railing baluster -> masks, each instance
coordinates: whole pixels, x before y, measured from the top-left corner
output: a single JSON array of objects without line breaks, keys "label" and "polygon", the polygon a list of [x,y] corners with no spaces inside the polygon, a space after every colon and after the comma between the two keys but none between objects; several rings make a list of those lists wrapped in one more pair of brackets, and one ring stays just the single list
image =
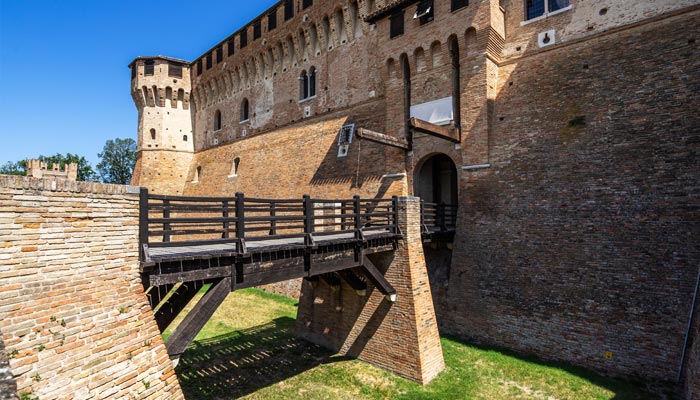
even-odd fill
[{"label": "railing baluster", "polygon": [[305,225],[304,233],[309,234],[314,233],[314,214],[313,203],[309,195],[303,195],[304,209],[304,215]]},{"label": "railing baluster", "polygon": [[354,228],[358,235],[362,228],[361,213],[361,203],[360,196],[357,195],[353,197],[354,210]]},{"label": "railing baluster", "polygon": [[[229,201],[227,200],[223,200],[222,202],[223,210],[222,215],[225,219],[229,217]],[[222,237],[222,238],[226,239],[229,238],[229,228],[230,224],[228,220],[223,222],[223,227],[224,231]]]},{"label": "railing baluster", "polygon": [[273,200],[273,202],[270,202],[270,214],[271,218],[270,225],[270,235],[273,236],[277,235],[276,221],[275,216],[276,218],[276,204]]},{"label": "railing baluster", "polygon": [[163,217],[165,220],[163,224],[164,235],[163,236],[163,242],[170,242],[170,236],[171,236],[169,232],[171,228],[170,222],[167,221],[170,217],[170,200],[166,198],[163,202]]}]

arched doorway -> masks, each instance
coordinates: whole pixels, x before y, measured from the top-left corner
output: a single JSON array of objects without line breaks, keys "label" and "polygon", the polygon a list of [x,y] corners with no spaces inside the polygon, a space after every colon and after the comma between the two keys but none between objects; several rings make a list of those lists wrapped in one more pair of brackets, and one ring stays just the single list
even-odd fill
[{"label": "arched doorway", "polygon": [[422,164],[416,172],[414,182],[414,195],[429,203],[443,204],[456,206],[458,201],[457,174],[456,166],[449,156],[442,154],[435,154],[427,158]]}]

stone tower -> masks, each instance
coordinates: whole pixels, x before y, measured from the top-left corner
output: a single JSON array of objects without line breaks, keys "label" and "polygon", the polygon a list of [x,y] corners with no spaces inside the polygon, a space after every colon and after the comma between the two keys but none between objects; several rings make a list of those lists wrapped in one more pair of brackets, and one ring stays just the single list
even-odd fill
[{"label": "stone tower", "polygon": [[131,70],[131,93],[138,110],[138,137],[137,160],[131,184],[146,187],[153,193],[176,195],[182,193],[185,179],[194,151],[194,144],[190,108],[190,63],[182,60],[159,56],[154,57],[138,57],[129,66]]}]

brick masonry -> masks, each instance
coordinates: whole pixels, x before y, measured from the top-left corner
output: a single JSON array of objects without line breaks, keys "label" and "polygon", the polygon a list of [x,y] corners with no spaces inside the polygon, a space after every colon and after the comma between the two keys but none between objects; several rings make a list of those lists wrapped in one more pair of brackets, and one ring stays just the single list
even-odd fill
[{"label": "brick masonry", "polygon": [[[268,33],[263,15],[263,37],[252,41],[252,26],[247,26],[249,45],[241,50],[239,32],[222,42],[225,57],[191,78],[194,154],[189,165],[176,165],[185,180],[171,183],[163,174],[154,187],[195,195],[230,195],[238,191],[260,197],[326,197],[411,195],[420,167],[437,152],[448,155],[458,168],[460,216],[452,256],[427,249],[428,267],[438,299],[435,303],[443,332],[597,370],[602,373],[668,381],[675,381],[700,251],[698,247],[698,113],[698,1],[570,0],[570,9],[525,22],[522,0],[482,0],[452,12],[448,0],[435,0],[435,20],[424,25],[413,19],[414,4],[405,7],[403,35],[389,39],[389,18],[355,25],[355,9],[363,16],[397,5],[398,1],[363,1],[325,0],[283,22],[278,7],[278,29]],[[412,153],[354,140],[347,158],[336,157],[338,128],[346,121],[393,136],[405,136],[403,60],[410,69],[411,106],[452,95],[449,44],[456,40],[459,49],[461,138],[459,145],[416,134]],[[320,70],[317,98],[299,102],[297,77],[312,65]],[[250,100],[252,119],[240,122],[242,99]],[[554,41],[540,48],[538,36],[552,29]],[[212,118],[217,110],[223,114],[223,127],[215,131]],[[144,170],[159,171],[164,165],[150,160]],[[240,172],[231,174],[234,158],[240,158]],[[197,167],[201,167],[202,179],[192,184]],[[237,46],[231,56],[226,50],[230,42]],[[468,169],[476,164],[491,166],[486,169]]]},{"label": "brick masonry", "polygon": [[92,183],[45,180],[0,175],[0,328],[11,371],[16,381],[18,392],[42,398],[69,399],[115,398],[182,399],[180,387],[143,290],[138,269],[138,196],[127,187]]},{"label": "brick masonry", "polygon": [[378,255],[370,258],[397,291],[398,299],[393,305],[380,292],[369,285],[366,296],[359,296],[346,283],[334,288],[321,281],[313,283],[304,280],[297,319],[297,332],[302,337],[335,350],[342,354],[358,358],[412,380],[427,385],[444,367],[442,352],[419,229],[419,200],[415,198],[399,198],[400,210],[399,221],[404,237],[397,250],[387,255]]}]

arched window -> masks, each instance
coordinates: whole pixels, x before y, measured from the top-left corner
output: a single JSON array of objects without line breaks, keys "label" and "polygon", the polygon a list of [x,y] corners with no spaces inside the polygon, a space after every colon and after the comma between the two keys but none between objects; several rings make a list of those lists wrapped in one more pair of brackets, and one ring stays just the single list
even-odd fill
[{"label": "arched window", "polygon": [[238,157],[236,157],[233,162],[231,171],[230,172],[230,177],[234,177],[239,175],[238,174],[240,163],[240,158]]},{"label": "arched window", "polygon": [[222,127],[222,118],[221,113],[218,109],[215,113],[214,120],[214,131],[219,131]]},{"label": "arched window", "polygon": [[156,139],[156,130],[154,129],[150,129],[150,131],[151,139],[154,140]]},{"label": "arched window", "polygon": [[183,135],[183,141],[186,142],[188,141],[188,137],[187,135]]},{"label": "arched window", "polygon": [[247,98],[244,98],[241,104],[241,113],[240,120],[241,122],[245,122],[249,120],[249,102]]},{"label": "arched window", "polygon": [[299,78],[300,86],[300,100],[310,99],[316,96],[316,71],[315,67],[311,67],[308,73],[304,70]]},{"label": "arched window", "polygon": [[194,180],[191,182],[195,183],[199,182],[201,177],[202,169],[202,167],[201,166],[197,166],[195,173]]}]

